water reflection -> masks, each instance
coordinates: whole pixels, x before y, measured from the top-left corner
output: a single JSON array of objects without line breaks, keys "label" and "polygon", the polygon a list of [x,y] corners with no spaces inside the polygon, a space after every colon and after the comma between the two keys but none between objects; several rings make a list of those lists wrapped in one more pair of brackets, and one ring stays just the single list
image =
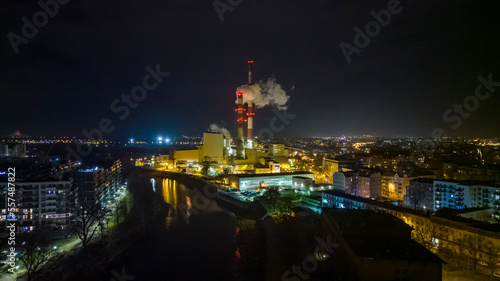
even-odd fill
[{"label": "water reflection", "polygon": [[215,200],[211,199],[214,196],[205,196],[205,190],[202,188],[199,189],[189,188],[175,180],[164,178],[156,182],[161,182],[161,186],[157,186],[157,191],[161,188],[164,199],[164,201],[170,205],[169,212],[166,219],[166,224],[167,228],[171,228],[182,220],[184,224],[189,223],[191,215],[196,214],[210,214],[222,212],[227,213],[226,211],[220,209]]},{"label": "water reflection", "polygon": [[[166,179],[162,179],[162,189],[163,193],[164,201],[170,205],[169,211],[166,217],[166,227],[169,228],[173,227],[176,222],[177,218],[180,217],[178,205],[179,205],[178,197],[178,193],[179,185],[176,180]],[[184,185],[181,189],[185,189]]]},{"label": "water reflection", "polygon": [[[127,269],[135,274],[137,280],[197,280],[234,280],[236,265],[236,257],[239,253],[236,247],[235,235],[236,231],[235,219],[233,214],[218,207],[216,201],[208,199],[208,204],[200,204],[199,199],[204,190],[199,185],[201,192],[195,191],[193,186],[188,187],[174,180],[160,177],[156,177],[155,191],[164,197],[164,201],[170,205],[169,211],[165,221],[166,227],[153,234],[130,254],[130,258],[126,264]],[[184,218],[190,204],[192,211],[187,224]],[[144,187],[151,188],[150,176],[144,183]]]}]

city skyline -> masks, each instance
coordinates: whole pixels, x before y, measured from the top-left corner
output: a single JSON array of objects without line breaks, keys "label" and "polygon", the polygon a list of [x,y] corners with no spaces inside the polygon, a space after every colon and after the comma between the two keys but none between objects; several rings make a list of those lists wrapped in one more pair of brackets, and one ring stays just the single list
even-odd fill
[{"label": "city skyline", "polygon": [[365,1],[166,0],[160,1],[0,0],[0,195],[0,281],[89,280],[266,280],[404,280],[409,281],[500,280],[500,94],[500,1],[437,1],[387,0]]}]

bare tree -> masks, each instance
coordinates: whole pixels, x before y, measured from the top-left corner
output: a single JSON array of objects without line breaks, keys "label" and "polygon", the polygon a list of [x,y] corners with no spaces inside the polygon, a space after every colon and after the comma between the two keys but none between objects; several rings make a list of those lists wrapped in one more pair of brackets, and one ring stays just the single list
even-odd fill
[{"label": "bare tree", "polygon": [[424,203],[427,198],[428,194],[425,186],[419,186],[411,189],[411,194],[409,200],[410,203],[413,209],[418,210],[416,209],[421,209],[418,207]]},{"label": "bare tree", "polygon": [[429,250],[434,249],[438,249],[439,247],[438,241],[440,234],[439,228],[436,224],[429,220],[427,222],[416,225],[413,232],[414,239],[422,245]]},{"label": "bare tree", "polygon": [[484,248],[485,252],[483,255],[488,264],[488,268],[490,271],[490,277],[493,277],[494,272],[499,268],[500,258],[500,246],[496,245],[495,245],[490,242],[490,243],[484,245]]},{"label": "bare tree", "polygon": [[105,231],[108,226],[109,220],[112,215],[108,215],[111,210],[107,207],[102,207],[100,212],[97,216],[98,220],[97,221],[97,226],[98,226],[101,239],[104,238]]},{"label": "bare tree", "polygon": [[472,261],[473,271],[475,272],[476,270],[477,264],[479,260],[481,257],[481,252],[483,249],[483,244],[485,239],[483,236],[479,235],[465,235],[464,240],[463,238],[464,253],[468,256],[469,256]]},{"label": "bare tree", "polygon": [[99,223],[104,217],[105,213],[101,205],[97,200],[93,199],[81,198],[78,203],[76,209],[75,222],[74,227],[74,231],[82,242],[82,246],[84,250],[93,238],[99,228]]},{"label": "bare tree", "polygon": [[38,270],[42,268],[45,263],[55,256],[57,253],[56,249],[50,245],[50,235],[47,230],[44,229],[40,230],[35,230],[34,232],[26,233],[22,234],[19,240],[22,241],[21,245],[19,248],[19,258],[23,263],[26,268],[27,272],[27,281],[34,280]]},{"label": "bare tree", "polygon": [[114,210],[115,221],[117,225],[120,224],[122,218],[125,214],[127,208],[126,203],[127,205],[127,197],[124,197],[116,203],[115,212]]}]

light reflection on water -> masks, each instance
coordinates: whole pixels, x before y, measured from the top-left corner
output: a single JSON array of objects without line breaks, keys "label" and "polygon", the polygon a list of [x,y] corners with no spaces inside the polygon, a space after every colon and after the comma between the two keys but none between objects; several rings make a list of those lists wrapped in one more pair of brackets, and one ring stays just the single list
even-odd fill
[{"label": "light reflection on water", "polygon": [[[193,186],[186,186],[174,180],[157,176],[155,186],[156,194],[163,196],[165,202],[170,205],[168,213],[165,219],[165,227],[158,231],[134,252],[128,264],[127,268],[135,269],[137,280],[233,280],[234,272],[237,265],[235,256],[237,252],[235,237],[236,229],[235,219],[233,214],[217,206],[216,200],[211,200],[206,204],[202,204],[199,200],[204,193],[202,186],[198,185],[200,192],[196,191]],[[192,214],[189,218],[189,223],[184,219],[189,205],[188,200],[192,206]],[[151,186],[149,177],[144,186],[150,190]]]},{"label": "light reflection on water", "polygon": [[[164,178],[156,182],[161,184],[162,192],[164,199],[164,201],[170,205],[169,211],[166,220],[166,227],[171,228],[182,221],[182,223],[186,223],[186,217],[189,218],[191,214],[200,213],[205,213],[220,212],[221,210],[215,201],[207,198],[200,192],[196,192],[175,180]],[[205,198],[200,200],[200,196]],[[202,209],[198,208],[203,205]],[[157,189],[161,187],[158,185]]]},{"label": "light reflection on water", "polygon": [[[178,198],[179,198],[178,194],[178,190],[186,188],[182,185],[179,189],[179,185],[176,180],[166,179],[162,179],[162,189],[163,193],[164,201],[170,205],[168,213],[166,217],[166,226],[168,229],[174,226],[178,217],[180,217],[178,205],[179,203]],[[185,202],[180,202],[183,203]]]}]

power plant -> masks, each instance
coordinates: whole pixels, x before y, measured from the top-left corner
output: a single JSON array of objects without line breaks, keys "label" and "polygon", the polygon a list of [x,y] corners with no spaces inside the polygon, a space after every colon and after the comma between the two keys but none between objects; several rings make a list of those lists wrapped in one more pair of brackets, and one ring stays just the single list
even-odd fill
[{"label": "power plant", "polygon": [[[236,107],[235,111],[237,112],[236,119],[237,129],[236,152],[236,157],[239,159],[245,159],[245,152],[244,148],[253,148],[253,117],[255,114],[253,108],[254,106],[252,97],[245,93],[237,90],[236,95]],[[253,84],[252,75],[253,61],[248,61],[248,82],[247,86],[250,88]],[[245,136],[245,130],[246,132],[246,139]]]},{"label": "power plant", "polygon": [[247,83],[237,88],[235,104],[235,138],[231,137],[230,131],[215,124],[210,125],[208,132],[203,132],[203,144],[194,149],[173,151],[168,155],[163,155],[155,158],[153,166],[164,166],[165,169],[179,170],[188,173],[200,173],[209,175],[228,174],[261,174],[294,171],[293,158],[289,157],[288,151],[283,144],[261,144],[253,137],[255,109],[267,106],[276,106],[279,110],[286,109],[285,105],[289,98],[273,78],[255,83],[254,70],[254,61],[250,59],[247,63],[248,70]]}]

